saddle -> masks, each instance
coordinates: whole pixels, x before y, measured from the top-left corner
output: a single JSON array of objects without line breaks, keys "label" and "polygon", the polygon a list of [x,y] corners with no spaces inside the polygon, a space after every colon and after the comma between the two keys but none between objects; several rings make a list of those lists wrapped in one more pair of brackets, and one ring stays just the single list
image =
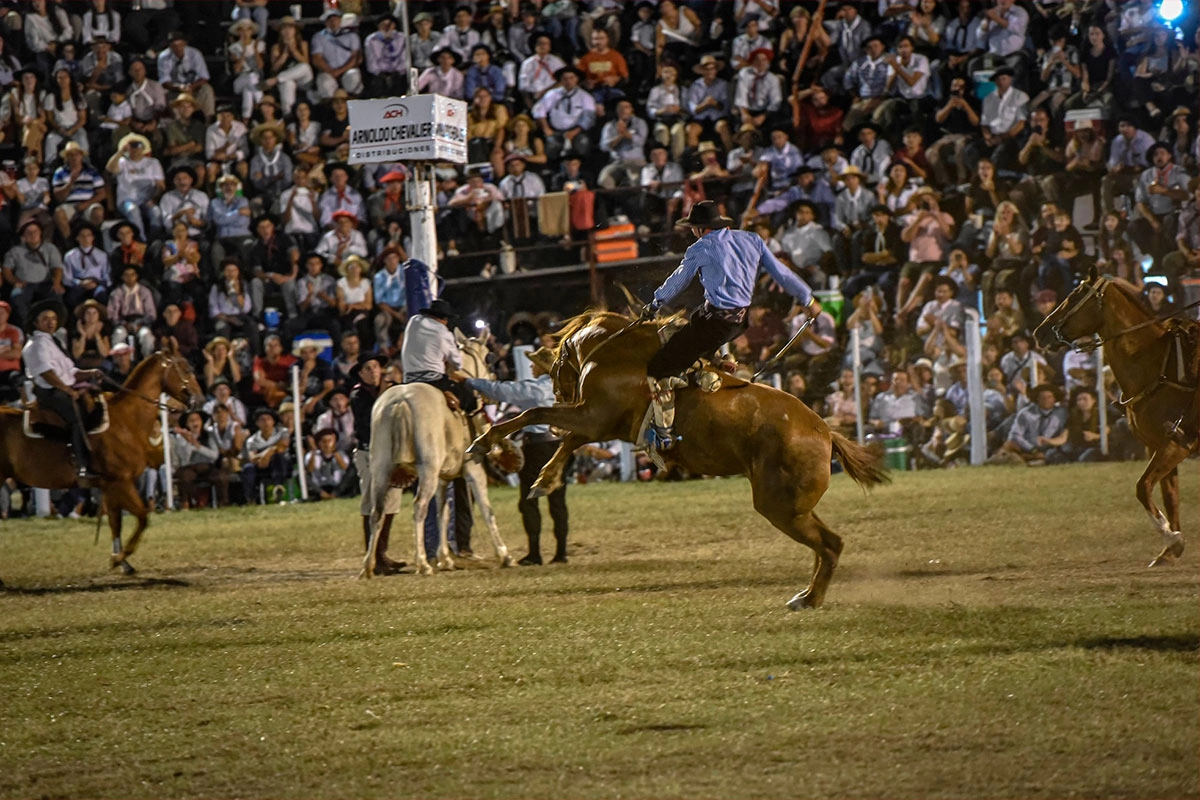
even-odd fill
[{"label": "saddle", "polygon": [[[25,405],[23,415],[23,432],[29,438],[67,442],[71,442],[71,432],[67,423],[56,413],[48,409],[42,409],[35,401]],[[81,403],[80,411],[82,416],[85,430],[90,436],[105,432],[109,426],[108,402],[103,395],[88,395]]]}]

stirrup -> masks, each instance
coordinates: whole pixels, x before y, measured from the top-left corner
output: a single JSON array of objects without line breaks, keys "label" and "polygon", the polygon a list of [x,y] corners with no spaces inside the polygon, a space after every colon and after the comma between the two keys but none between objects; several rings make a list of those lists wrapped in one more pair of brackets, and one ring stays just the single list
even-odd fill
[{"label": "stirrup", "polygon": [[676,436],[670,428],[664,428],[651,424],[647,429],[646,437],[648,446],[659,452],[664,452],[673,449],[682,437]]}]

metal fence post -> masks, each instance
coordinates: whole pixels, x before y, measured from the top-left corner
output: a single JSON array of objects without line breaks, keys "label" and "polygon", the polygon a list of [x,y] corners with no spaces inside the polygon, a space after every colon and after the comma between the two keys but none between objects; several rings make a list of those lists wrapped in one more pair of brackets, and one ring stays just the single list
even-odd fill
[{"label": "metal fence post", "polygon": [[297,365],[292,368],[293,398],[294,409],[293,416],[293,436],[298,468],[298,479],[302,500],[307,501],[309,497],[307,483],[306,468],[304,460],[304,447],[302,439],[302,419],[303,409],[300,382],[300,367]]},{"label": "metal fence post", "polygon": [[169,413],[167,405],[168,396],[164,393],[160,397],[160,422],[163,446],[164,488],[167,509],[174,510],[173,466],[171,459],[171,445],[169,419]]},{"label": "metal fence post", "polygon": [[982,346],[978,313],[971,309],[966,314],[964,333],[967,356],[967,382],[970,432],[971,440],[970,463],[974,465],[981,465],[987,460],[987,444],[986,413],[983,400],[983,376],[980,370]]}]

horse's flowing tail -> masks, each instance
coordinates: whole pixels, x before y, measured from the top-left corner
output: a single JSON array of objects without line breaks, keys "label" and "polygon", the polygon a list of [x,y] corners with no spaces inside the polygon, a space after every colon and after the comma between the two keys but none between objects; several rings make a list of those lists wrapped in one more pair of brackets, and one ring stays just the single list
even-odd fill
[{"label": "horse's flowing tail", "polygon": [[854,442],[837,432],[831,431],[830,434],[834,453],[848,474],[854,481],[865,489],[885,483],[890,483],[891,479],[886,469],[881,466],[884,455],[882,449],[865,447]]}]

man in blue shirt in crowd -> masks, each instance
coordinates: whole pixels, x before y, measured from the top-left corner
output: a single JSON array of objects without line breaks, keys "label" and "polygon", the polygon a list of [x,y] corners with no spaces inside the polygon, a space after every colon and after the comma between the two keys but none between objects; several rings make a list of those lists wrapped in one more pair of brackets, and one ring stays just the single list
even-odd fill
[{"label": "man in blue shirt in crowd", "polygon": [[728,229],[734,220],[721,215],[714,201],[703,201],[694,205],[688,216],[675,223],[681,227],[690,227],[698,240],[688,248],[680,265],[655,292],[652,301],[643,309],[642,317],[649,318],[683,292],[697,274],[704,289],[705,302],[693,312],[687,325],[674,335],[648,363],[647,371],[653,406],[653,424],[648,432],[649,443],[660,451],[670,449],[678,440],[672,430],[674,418],[674,389],[687,384],[679,376],[699,358],[707,356],[742,333],[747,327],[746,317],[761,265],[782,289],[799,301],[810,318],[819,314],[821,310],[808,284],[774,257],[756,233]]}]

